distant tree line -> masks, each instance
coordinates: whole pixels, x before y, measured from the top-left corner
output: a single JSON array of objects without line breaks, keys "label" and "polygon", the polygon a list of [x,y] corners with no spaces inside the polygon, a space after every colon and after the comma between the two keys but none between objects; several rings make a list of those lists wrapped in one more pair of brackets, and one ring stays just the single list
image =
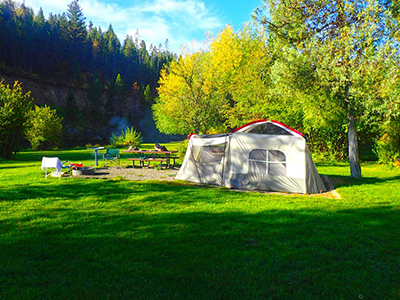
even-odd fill
[{"label": "distant tree line", "polygon": [[[88,104],[78,112],[72,88],[70,94],[66,100],[67,105],[61,111],[64,117],[71,115],[65,121],[69,127],[92,127],[101,121],[105,125],[112,116],[137,118],[145,106],[149,106],[156,93],[156,88],[160,72],[163,66],[170,63],[174,59],[174,55],[168,48],[168,41],[157,47],[152,45],[148,48],[144,40],[140,40],[137,32],[136,37],[126,36],[122,45],[111,25],[105,32],[99,27],[94,26],[91,22],[87,25],[83,12],[77,0],[72,1],[69,5],[66,12],[61,14],[51,14],[46,18],[41,8],[37,14],[30,8],[10,0],[2,0],[0,4],[0,68],[3,72],[35,78],[57,84],[66,84],[72,87],[88,89]],[[83,121],[79,116],[83,114],[89,116]]]}]

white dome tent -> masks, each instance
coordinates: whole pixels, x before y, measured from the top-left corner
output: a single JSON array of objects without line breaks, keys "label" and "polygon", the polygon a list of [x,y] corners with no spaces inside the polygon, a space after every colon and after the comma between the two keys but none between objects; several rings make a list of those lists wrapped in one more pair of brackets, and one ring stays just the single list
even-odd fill
[{"label": "white dome tent", "polygon": [[307,147],[306,141],[301,133],[279,122],[268,120],[259,120],[240,127],[230,134],[207,135],[191,135],[185,157],[176,179],[206,184],[217,185],[240,189],[276,191],[308,194],[325,192],[326,188],[317,171]]}]

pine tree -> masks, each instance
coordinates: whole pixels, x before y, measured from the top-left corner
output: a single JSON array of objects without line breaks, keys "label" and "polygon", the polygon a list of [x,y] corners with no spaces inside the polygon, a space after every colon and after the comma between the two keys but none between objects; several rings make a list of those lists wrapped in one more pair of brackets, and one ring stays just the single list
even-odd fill
[{"label": "pine tree", "polygon": [[87,64],[87,31],[85,23],[85,18],[83,14],[82,10],[79,4],[78,0],[74,0],[69,4],[66,16],[68,20],[68,24],[66,29],[68,45],[71,47],[71,53],[70,51],[69,56],[71,63],[71,72],[74,77],[78,80],[80,75],[83,71],[81,66],[85,67]]},{"label": "pine tree", "polygon": [[104,35],[105,43],[105,47],[106,61],[109,68],[108,73],[110,79],[115,78],[116,74],[117,64],[117,62],[119,58],[121,50],[121,45],[119,40],[113,29],[111,24],[110,24],[108,29],[105,33]]},{"label": "pine tree", "polygon": [[82,10],[79,4],[78,0],[73,0],[68,6],[67,14],[68,22],[68,27],[67,27],[69,38],[72,43],[76,45],[85,41],[87,36],[87,31],[85,23],[85,18]]}]

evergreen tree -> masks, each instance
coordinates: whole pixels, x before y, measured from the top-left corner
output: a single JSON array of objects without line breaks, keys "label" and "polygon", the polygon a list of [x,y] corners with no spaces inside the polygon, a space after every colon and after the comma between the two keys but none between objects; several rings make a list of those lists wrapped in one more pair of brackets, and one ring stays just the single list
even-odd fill
[{"label": "evergreen tree", "polygon": [[104,105],[102,101],[102,98],[104,90],[104,86],[102,82],[99,78],[97,78],[91,82],[89,86],[88,97],[88,107],[86,107],[85,115],[87,116],[87,122],[94,125],[98,126],[102,126],[103,119],[102,117],[104,114],[103,109],[104,111]]},{"label": "evergreen tree", "polygon": [[105,46],[104,51],[105,49],[106,62],[109,69],[107,74],[109,77],[107,78],[113,79],[116,75],[117,65],[120,54],[121,49],[121,45],[119,40],[113,29],[111,24],[110,24],[108,30],[105,32],[104,36],[105,42]]},{"label": "evergreen tree", "polygon": [[[132,83],[137,82],[154,90],[159,76],[159,70],[166,60],[165,57],[173,57],[152,46],[151,59],[146,47],[146,42],[139,40],[138,32],[134,39],[128,35],[124,41],[123,48],[111,25],[106,32],[90,23],[86,29],[86,20],[78,0],[74,0],[69,4],[65,13],[57,14],[50,13],[47,21],[41,8],[35,16],[32,9],[11,0],[1,0],[0,5],[0,68],[2,72],[41,78],[54,83],[66,84],[74,88],[84,88],[88,90],[88,98],[78,106],[72,99],[71,94],[67,97],[71,103],[67,104],[68,116],[64,115],[64,122],[72,122],[75,127],[78,123],[76,111],[84,111],[87,116],[83,125],[89,127],[98,122],[99,118],[93,117],[104,113],[105,105],[108,107],[109,117],[114,113],[116,106],[120,107],[119,114],[137,115],[140,92],[130,95]],[[108,94],[106,104],[102,103],[104,94]],[[125,84],[119,83],[122,77]]]},{"label": "evergreen tree", "polygon": [[146,88],[145,88],[143,93],[144,101],[149,104],[152,104],[153,100],[153,98],[150,86],[151,85],[147,85]]},{"label": "evergreen tree", "polygon": [[79,74],[83,71],[81,67],[82,66],[85,68],[87,65],[87,31],[85,23],[85,18],[83,14],[82,10],[79,4],[78,0],[74,0],[69,4],[67,12],[68,24],[66,29],[68,45],[72,51],[69,53],[71,62],[71,71],[74,77],[78,77],[76,78],[79,79]]},{"label": "evergreen tree", "polygon": [[65,119],[64,117],[65,122],[70,126],[68,127],[77,127],[79,122],[80,122],[81,112],[78,106],[77,105],[75,97],[74,92],[71,88],[68,93],[67,97],[65,100]]}]

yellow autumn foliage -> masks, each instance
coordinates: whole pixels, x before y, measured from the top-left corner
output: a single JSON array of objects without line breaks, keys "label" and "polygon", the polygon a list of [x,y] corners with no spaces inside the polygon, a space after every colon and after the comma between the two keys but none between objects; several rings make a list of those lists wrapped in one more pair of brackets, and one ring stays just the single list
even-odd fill
[{"label": "yellow autumn foliage", "polygon": [[269,79],[270,56],[266,50],[266,43],[263,35],[251,29],[247,28],[237,32],[230,26],[226,26],[211,43],[209,51],[200,51],[182,56],[178,60],[171,63],[169,67],[161,72],[158,91],[159,97],[153,107],[154,116],[158,129],[165,133],[214,133],[218,131],[225,131],[229,128],[235,127],[248,120],[263,117],[263,112],[268,100],[268,93],[265,87]]}]

